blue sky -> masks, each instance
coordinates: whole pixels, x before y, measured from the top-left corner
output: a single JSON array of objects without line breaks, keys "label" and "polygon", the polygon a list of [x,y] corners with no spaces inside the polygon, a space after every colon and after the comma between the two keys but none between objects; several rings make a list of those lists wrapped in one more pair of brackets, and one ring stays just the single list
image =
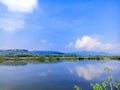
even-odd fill
[{"label": "blue sky", "polygon": [[76,51],[101,51],[113,53],[120,53],[120,27],[119,29],[120,19],[119,7],[120,1],[118,0],[0,0],[0,49],[15,49],[15,48],[19,49],[40,50],[51,50],[67,52]]}]

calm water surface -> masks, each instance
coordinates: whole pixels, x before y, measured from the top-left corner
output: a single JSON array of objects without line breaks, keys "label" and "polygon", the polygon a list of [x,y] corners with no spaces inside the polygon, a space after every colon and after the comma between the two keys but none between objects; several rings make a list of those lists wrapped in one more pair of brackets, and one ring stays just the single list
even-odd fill
[{"label": "calm water surface", "polygon": [[[106,78],[108,75],[112,75],[114,78],[114,80],[118,80],[116,79],[120,77],[120,61],[114,60],[115,61],[111,60],[99,61],[95,60],[89,61],[88,60],[78,61],[80,60],[70,61],[61,60],[57,62],[52,62],[46,61],[42,62],[36,61],[10,61],[2,62],[0,65],[0,90],[75,90],[74,87],[75,84],[78,85],[84,89],[82,90],[91,90],[90,85],[91,81],[93,83],[99,82],[99,83],[106,79]],[[104,70],[104,67],[107,67],[105,66],[113,68],[114,71],[110,73]]]}]

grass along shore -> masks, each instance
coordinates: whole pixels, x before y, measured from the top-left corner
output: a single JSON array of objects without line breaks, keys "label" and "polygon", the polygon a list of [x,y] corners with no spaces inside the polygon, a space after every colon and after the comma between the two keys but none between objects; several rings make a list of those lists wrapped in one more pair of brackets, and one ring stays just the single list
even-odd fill
[{"label": "grass along shore", "polygon": [[47,55],[45,56],[8,56],[10,57],[5,56],[7,57],[3,56],[5,57],[1,56],[0,59],[0,63],[1,61],[10,60],[82,60],[86,59],[91,60],[120,60],[120,56],[72,56],[68,55],[64,56],[52,55]]}]

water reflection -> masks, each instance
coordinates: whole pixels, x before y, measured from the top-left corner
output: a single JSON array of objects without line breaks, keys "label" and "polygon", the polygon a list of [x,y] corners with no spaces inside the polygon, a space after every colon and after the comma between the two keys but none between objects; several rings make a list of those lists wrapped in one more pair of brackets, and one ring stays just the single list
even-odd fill
[{"label": "water reflection", "polygon": [[[74,90],[73,86],[76,84],[81,86],[83,89],[84,90],[91,90],[89,85],[90,85],[91,81],[92,83],[96,82],[100,82],[106,79],[106,77],[110,74],[114,77],[115,80],[120,77],[120,70],[119,65],[120,67],[120,62],[115,60],[113,61],[109,60],[103,61],[93,61],[85,60],[81,61],[77,60],[71,61],[62,60],[52,61],[45,60],[41,62],[42,61],[32,60],[22,60],[20,61],[10,61],[2,62],[0,65],[0,90]],[[109,73],[103,69],[107,66],[113,68],[114,71],[111,73]]]},{"label": "water reflection", "polygon": [[[71,68],[69,68],[70,73],[78,73],[76,74],[80,77],[82,77],[86,80],[91,80],[95,78],[99,78],[104,74],[106,73],[107,74],[114,74],[118,72],[120,75],[120,72],[117,71],[120,71],[119,64],[120,66],[120,62],[116,61],[103,61],[101,62],[94,62],[86,64],[83,65],[85,66],[81,65],[75,66]],[[113,69],[114,70],[113,73],[112,72],[110,73],[108,71],[104,71],[106,70],[103,68],[108,67]]]},{"label": "water reflection", "polygon": [[86,80],[90,80],[95,77],[99,77],[103,72],[104,74],[104,72],[103,68],[101,68],[91,65],[86,65],[88,66],[82,67],[80,66],[75,68],[76,71],[79,77],[82,77],[86,79]]},{"label": "water reflection", "polygon": [[11,66],[22,66],[27,65],[27,63],[23,61],[5,61],[7,62],[3,62],[2,65]]},{"label": "water reflection", "polygon": [[63,61],[65,60],[7,60],[9,61],[4,61],[0,62],[0,65],[13,66],[23,66],[31,63],[34,64],[39,64],[50,63],[48,64],[53,63],[58,63]]}]

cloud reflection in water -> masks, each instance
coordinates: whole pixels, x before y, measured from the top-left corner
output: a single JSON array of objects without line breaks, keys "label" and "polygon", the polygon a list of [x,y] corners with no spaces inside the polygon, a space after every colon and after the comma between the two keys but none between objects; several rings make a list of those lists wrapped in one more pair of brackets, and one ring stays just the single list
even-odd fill
[{"label": "cloud reflection in water", "polygon": [[108,67],[113,69],[114,70],[112,74],[114,74],[116,73],[114,72],[119,73],[120,69],[119,68],[119,63],[117,62],[112,63],[114,62],[106,62],[104,63],[88,63],[84,65],[82,65],[74,66],[73,68],[69,68],[69,72],[72,73],[76,73],[77,75],[78,76],[84,78],[86,80],[92,80],[93,78],[97,78],[101,77],[101,75],[105,74],[107,71],[104,70],[105,67]]}]

